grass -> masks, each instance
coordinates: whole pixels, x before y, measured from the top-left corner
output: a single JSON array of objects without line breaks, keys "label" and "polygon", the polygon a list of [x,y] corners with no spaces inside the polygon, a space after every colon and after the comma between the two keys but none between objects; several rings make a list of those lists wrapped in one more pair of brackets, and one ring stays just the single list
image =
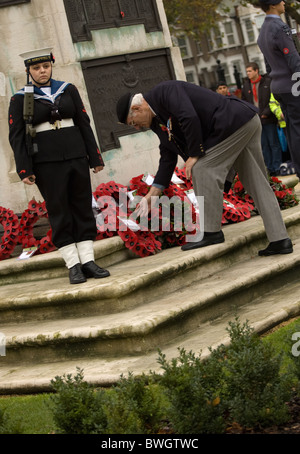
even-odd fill
[{"label": "grass", "polygon": [[[38,394],[40,395],[16,396],[10,396],[0,397],[0,433],[29,434],[48,434],[55,433],[55,426],[51,409],[51,394]],[[297,318],[287,323],[280,325],[280,328],[276,328],[272,331],[267,333],[264,337],[264,342],[271,342],[278,353],[283,352],[282,372],[286,372],[290,368],[294,368],[296,363],[292,361],[291,354],[291,338],[294,333],[300,333],[300,318]],[[1,423],[4,424],[5,430],[2,430]],[[300,352],[300,345],[297,350]]]},{"label": "grass", "polygon": [[[6,430],[4,433],[31,434],[46,434],[53,433],[55,429],[51,408],[50,398],[50,394],[40,394],[38,395],[4,397],[0,397],[0,411],[4,411],[3,418]],[[0,420],[0,435],[1,433],[1,418]]]}]

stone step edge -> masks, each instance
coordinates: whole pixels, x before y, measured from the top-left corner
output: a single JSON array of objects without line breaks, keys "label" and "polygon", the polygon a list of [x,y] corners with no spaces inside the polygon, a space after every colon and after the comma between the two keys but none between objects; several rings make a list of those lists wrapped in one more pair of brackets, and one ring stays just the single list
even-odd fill
[{"label": "stone step edge", "polygon": [[16,309],[24,307],[44,306],[54,304],[61,301],[73,303],[74,299],[78,302],[96,300],[100,297],[104,299],[120,298],[146,286],[156,283],[158,275],[160,279],[166,279],[175,275],[188,269],[207,264],[208,261],[212,261],[231,252],[234,248],[241,248],[264,235],[263,228],[261,228],[247,236],[241,235],[217,245],[210,246],[206,248],[185,252],[180,251],[180,256],[166,262],[165,261],[150,270],[146,274],[142,271],[134,277],[124,279],[123,281],[113,276],[113,266],[111,269],[111,276],[100,282],[97,281],[97,286],[89,286],[81,285],[56,288],[44,291],[42,294],[40,290],[30,291],[27,295],[24,288],[23,296],[11,297],[5,297],[3,290],[0,305],[0,311],[12,308]]},{"label": "stone step edge", "polygon": [[[20,260],[16,257],[3,260],[0,261],[0,277],[13,274],[25,273],[29,271],[37,270],[37,271],[50,269],[53,268],[61,268],[65,270],[65,263],[59,251],[56,250],[45,254],[34,255],[28,259]],[[123,240],[118,236],[94,241],[94,250],[95,260],[99,260],[102,258],[123,250],[126,250]]]},{"label": "stone step edge", "polygon": [[[38,307],[50,305],[62,301],[72,303],[75,298],[77,302],[84,301],[95,301],[99,296],[103,299],[120,298],[146,286],[155,283],[158,276],[165,279],[175,275],[182,271],[204,264],[228,253],[235,249],[239,249],[265,237],[265,233],[260,217],[257,222],[255,219],[255,230],[250,230],[238,235],[238,225],[236,224],[227,227],[237,231],[237,235],[227,240],[223,243],[205,248],[184,252],[180,251],[180,256],[173,259],[171,267],[170,261],[161,263],[158,267],[149,271],[146,275],[142,273],[137,277],[128,279],[124,282],[115,282],[112,276],[97,286],[70,286],[59,289],[44,292],[41,296],[39,291],[30,294],[30,303],[26,294],[21,297],[14,298],[1,296],[0,311],[6,310],[12,307],[16,310],[23,307],[28,307],[28,303],[32,307]],[[299,224],[300,228],[300,210],[295,210],[292,207],[286,217],[287,228]],[[252,220],[244,221],[251,223]]]},{"label": "stone step edge", "polygon": [[[157,361],[158,355],[158,351],[143,355],[138,355],[121,358],[109,358],[101,359],[95,358],[70,360],[30,366],[31,365],[11,367],[2,366],[0,360],[0,395],[45,393],[54,391],[50,382],[57,376],[61,376],[65,374],[72,374],[74,377],[77,368],[82,369],[84,374],[84,380],[96,387],[109,387],[114,385],[120,378],[121,374],[125,375],[130,372],[137,376],[144,373],[147,374],[151,371],[158,373],[162,373],[161,369]],[[289,319],[299,315],[299,312],[293,307],[286,306],[286,307],[264,318],[250,322],[250,325],[258,335],[263,334],[272,328]],[[228,345],[230,341],[228,334],[226,332],[227,323],[226,322],[222,335],[212,343],[196,351],[192,346],[194,336],[200,337],[194,332],[185,342],[189,346],[185,350],[199,354],[201,351],[201,358],[207,358],[210,354],[210,348],[215,349],[221,344]],[[181,339],[179,341],[162,349],[168,360],[178,357],[178,349],[181,345]],[[203,332],[206,328],[211,331],[211,324],[208,322],[201,327]],[[127,367],[122,367],[125,363]]]},{"label": "stone step edge", "polygon": [[[227,298],[238,293],[240,288],[243,289],[253,287],[266,280],[283,273],[300,265],[300,253],[283,256],[279,264],[276,260],[268,263],[268,267],[263,269],[254,267],[253,273],[244,276],[238,275],[234,282],[230,280],[226,281],[226,273],[222,271],[216,274],[214,278],[223,282],[219,289],[214,288],[210,291],[205,290],[201,295],[201,288],[205,288],[210,278],[206,278],[197,285],[192,284],[193,290],[197,289],[198,298],[192,300],[184,299],[184,291],[180,295],[182,302],[172,309],[172,304],[161,299],[159,309],[154,309],[157,302],[148,303],[144,309],[139,306],[134,309],[122,312],[121,316],[130,322],[120,323],[120,313],[91,318],[91,324],[83,328],[70,327],[63,330],[51,329],[51,326],[57,326],[58,321],[54,320],[39,323],[39,334],[22,336],[6,336],[7,348],[15,348],[30,345],[42,345],[60,343],[70,340],[79,342],[94,339],[113,339],[129,337],[146,336],[170,322],[174,323],[184,315],[211,306],[222,297]],[[66,324],[73,325],[88,321],[89,317],[81,317],[77,320],[66,320]],[[230,268],[230,273],[240,270],[241,264],[236,264]],[[33,324],[27,322],[21,326],[29,327]],[[7,329],[12,328],[13,324],[7,324]],[[142,311],[143,316],[142,321],[139,315]],[[5,324],[1,328],[5,333]],[[42,326],[48,328],[43,331]],[[264,260],[262,257],[257,260]],[[112,319],[116,320],[113,324]],[[61,320],[60,324],[65,323]]]},{"label": "stone step edge", "polygon": [[[19,260],[16,258],[12,258],[0,261],[0,277],[7,275],[24,273],[35,270],[39,271],[45,269],[58,267],[65,269],[65,264],[58,250],[45,254],[41,254],[34,256],[26,260]],[[123,241],[118,235],[110,238],[94,241],[94,247],[95,259],[100,260],[101,258],[122,250],[126,249]],[[300,221],[300,205],[282,211],[282,215],[287,226],[287,228]],[[251,222],[253,220],[260,222],[262,218],[259,216],[255,216],[250,219],[243,222]],[[261,223],[258,234],[260,236],[266,234]],[[240,223],[229,225],[225,225],[225,228],[240,225],[244,223]]]}]

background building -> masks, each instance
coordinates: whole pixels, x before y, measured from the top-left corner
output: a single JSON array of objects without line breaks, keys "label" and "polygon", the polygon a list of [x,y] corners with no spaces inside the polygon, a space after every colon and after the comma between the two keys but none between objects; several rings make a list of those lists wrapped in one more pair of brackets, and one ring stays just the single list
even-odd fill
[{"label": "background building", "polygon": [[[247,7],[231,2],[226,2],[229,9],[227,14],[222,13],[222,18],[218,23],[216,29],[212,29],[210,33],[203,34],[200,41],[196,41],[184,34],[179,32],[173,39],[174,44],[180,47],[187,80],[208,88],[214,89],[218,80],[223,79],[233,91],[237,88],[237,82],[236,78],[238,73],[240,81],[246,76],[246,67],[247,62],[256,62],[259,66],[262,74],[266,70],[263,56],[259,48],[256,44],[260,29],[264,20],[265,14],[260,8],[254,8],[250,3]],[[296,27],[294,20],[292,25]]]}]

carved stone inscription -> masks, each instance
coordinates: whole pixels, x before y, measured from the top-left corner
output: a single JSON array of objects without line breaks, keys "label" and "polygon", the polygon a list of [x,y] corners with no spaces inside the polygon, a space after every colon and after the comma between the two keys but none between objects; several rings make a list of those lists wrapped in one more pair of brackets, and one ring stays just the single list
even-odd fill
[{"label": "carved stone inscription", "polygon": [[144,24],[147,32],[162,30],[156,3],[156,0],[64,0],[65,7],[73,42],[77,42],[91,40],[91,30],[125,26],[136,24]]},{"label": "carved stone inscription", "polygon": [[144,93],[161,81],[176,79],[168,49],[158,50],[107,58],[87,61],[81,63],[93,114],[99,142],[102,151],[120,147],[119,137],[125,135],[132,133],[136,133],[136,129],[119,124],[116,112],[116,105],[119,97],[128,92],[138,93],[140,92]]}]

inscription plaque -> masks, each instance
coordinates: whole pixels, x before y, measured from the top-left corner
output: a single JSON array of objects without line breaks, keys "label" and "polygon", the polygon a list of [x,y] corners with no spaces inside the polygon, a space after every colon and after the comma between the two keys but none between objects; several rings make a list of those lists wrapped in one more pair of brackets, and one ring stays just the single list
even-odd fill
[{"label": "inscription plaque", "polygon": [[167,80],[175,79],[174,71],[169,49],[159,49],[157,50],[85,61],[81,63],[95,124],[101,151],[107,151],[107,150],[120,147],[119,137],[137,132],[135,129],[119,124],[116,112],[116,105],[119,98],[124,94],[131,91],[135,93],[147,91],[158,83]]},{"label": "inscription plaque", "polygon": [[156,0],[64,0],[65,7],[73,42],[87,41],[92,39],[91,30],[104,29],[139,24],[144,24],[146,32],[161,31],[162,27],[157,9]]}]

